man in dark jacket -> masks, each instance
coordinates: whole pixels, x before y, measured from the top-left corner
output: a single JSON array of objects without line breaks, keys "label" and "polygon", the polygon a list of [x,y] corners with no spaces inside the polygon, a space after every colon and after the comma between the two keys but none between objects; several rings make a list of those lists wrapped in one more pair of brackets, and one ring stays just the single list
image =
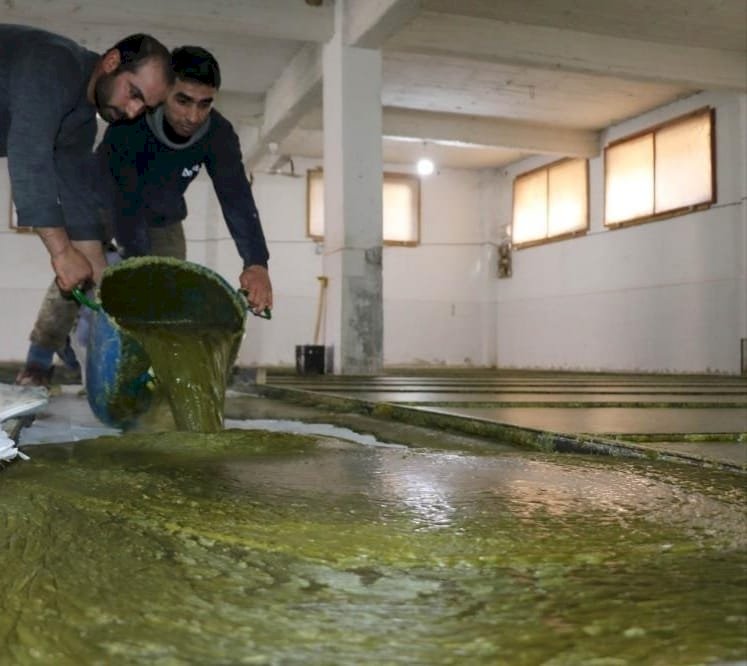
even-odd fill
[{"label": "man in dark jacket", "polygon": [[243,263],[239,281],[257,312],[272,306],[272,290],[267,269],[269,255],[258,213],[242,160],[239,140],[230,122],[212,107],[221,81],[218,63],[210,53],[200,47],[186,46],[172,51],[172,65],[175,81],[163,106],[132,123],[123,123],[109,127],[98,149],[114,179],[115,205],[114,212],[115,238],[125,256],[164,254],[185,258],[183,223],[188,213],[183,194],[204,166],[211,179],[227,225]]},{"label": "man in dark jacket", "polygon": [[[211,106],[220,85],[220,69],[212,55],[199,47],[185,46],[172,52],[172,65],[175,81],[163,106],[133,122],[116,124],[109,127],[97,151],[112,179],[114,234],[123,256],[160,255],[184,259],[187,253],[182,221],[187,215],[184,193],[204,165],[211,178],[227,224],[243,262],[239,281],[256,313],[272,307],[272,290],[267,265],[269,256],[259,217],[242,161],[239,140],[230,123]],[[65,343],[78,309],[50,289],[35,326],[26,366],[17,379],[21,384],[25,375],[39,377],[44,384],[50,379],[55,350],[68,365],[74,362]]]},{"label": "man in dark jacket", "polygon": [[58,286],[66,291],[99,276],[105,264],[102,248],[103,230],[92,191],[95,178],[91,155],[96,133],[96,113],[109,122],[134,117],[161,104],[170,84],[169,53],[161,43],[147,35],[133,35],[121,41],[101,56],[64,37],[26,26],[0,24],[0,156],[7,156],[13,197],[17,211],[19,226],[33,227],[48,250]]}]

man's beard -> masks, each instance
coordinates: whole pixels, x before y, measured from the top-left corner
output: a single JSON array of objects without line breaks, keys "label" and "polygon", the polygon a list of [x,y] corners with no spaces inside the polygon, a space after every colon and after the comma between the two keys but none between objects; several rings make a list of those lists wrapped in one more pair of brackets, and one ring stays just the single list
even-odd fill
[{"label": "man's beard", "polygon": [[110,103],[113,91],[116,75],[113,73],[109,74],[102,74],[96,82],[94,89],[94,100],[99,115],[107,122],[112,123],[122,120],[125,116],[123,111]]}]

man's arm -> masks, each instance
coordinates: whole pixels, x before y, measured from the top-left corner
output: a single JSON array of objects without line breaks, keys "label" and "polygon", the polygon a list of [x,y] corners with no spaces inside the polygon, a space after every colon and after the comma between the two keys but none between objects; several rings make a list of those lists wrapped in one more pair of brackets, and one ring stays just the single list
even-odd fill
[{"label": "man's arm", "polygon": [[49,252],[59,286],[64,290],[69,290],[92,278],[94,272],[87,258],[71,244],[59,198],[55,165],[55,141],[65,114],[73,107],[80,92],[80,75],[77,63],[67,51],[52,48],[30,51],[28,57],[17,60],[10,74],[9,106],[12,120],[8,138],[8,164],[14,201],[17,209],[19,226],[29,226],[36,229]]},{"label": "man's arm", "polygon": [[93,263],[77,248],[70,241],[64,227],[39,227],[35,230],[42,240],[49,253],[58,286],[63,292],[68,292],[94,278]]},{"label": "man's arm", "polygon": [[269,255],[259,216],[242,160],[239,139],[228,122],[220,116],[213,119],[221,121],[215,134],[209,157],[206,161],[207,170],[213,181],[214,186],[226,223],[244,263],[244,269],[239,278],[241,287],[247,291],[248,298],[255,312],[261,312],[266,308],[272,308],[272,288],[267,267]]}]

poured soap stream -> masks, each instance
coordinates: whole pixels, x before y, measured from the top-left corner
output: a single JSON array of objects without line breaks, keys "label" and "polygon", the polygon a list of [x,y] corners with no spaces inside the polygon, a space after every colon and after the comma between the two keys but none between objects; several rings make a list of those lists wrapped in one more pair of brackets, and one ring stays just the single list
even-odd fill
[{"label": "poured soap stream", "polygon": [[216,432],[222,430],[226,386],[228,374],[242,337],[242,331],[223,330],[217,327],[189,325],[163,324],[156,326],[144,324],[129,324],[125,327],[138,339],[150,357],[160,389],[166,395],[177,429],[200,432]]}]

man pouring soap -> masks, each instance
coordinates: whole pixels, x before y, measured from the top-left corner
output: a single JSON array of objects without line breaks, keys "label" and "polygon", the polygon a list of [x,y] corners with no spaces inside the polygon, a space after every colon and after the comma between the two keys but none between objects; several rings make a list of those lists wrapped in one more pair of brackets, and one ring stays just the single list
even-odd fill
[{"label": "man pouring soap", "polygon": [[212,107],[222,81],[219,66],[212,54],[198,46],[183,46],[172,51],[172,67],[175,80],[162,106],[133,123],[121,124],[109,127],[98,149],[114,181],[115,201],[114,216],[115,238],[125,256],[161,255],[184,259],[186,254],[183,221],[187,215],[184,193],[204,166],[211,179],[227,225],[243,263],[239,282],[256,314],[272,307],[272,289],[267,266],[269,255],[258,213],[242,159],[239,139],[230,122]]},{"label": "man pouring soap", "polygon": [[106,240],[102,222],[97,213],[93,194],[96,175],[91,155],[96,133],[96,113],[109,122],[135,117],[163,102],[171,79],[168,51],[159,41],[148,35],[133,35],[120,41],[101,56],[62,36],[27,26],[0,24],[0,156],[7,157],[13,197],[17,209],[19,226],[34,228],[47,249],[59,288],[68,292],[91,279],[98,280],[105,265],[102,241]]},{"label": "man pouring soap", "polygon": [[[239,282],[256,314],[272,308],[272,288],[267,267],[269,255],[257,210],[242,161],[239,140],[229,121],[212,107],[221,83],[220,69],[213,55],[200,47],[186,46],[174,50],[170,58],[175,81],[163,105],[133,122],[109,126],[98,149],[103,171],[111,174],[115,238],[125,257],[150,255],[186,258],[186,249],[183,222],[187,214],[184,192],[204,166],[211,178],[228,227],[243,262]],[[69,354],[66,342],[77,312],[77,306],[50,290],[34,327],[26,366],[17,379],[22,384],[24,376],[34,374],[48,383],[55,351],[65,359]]]}]

